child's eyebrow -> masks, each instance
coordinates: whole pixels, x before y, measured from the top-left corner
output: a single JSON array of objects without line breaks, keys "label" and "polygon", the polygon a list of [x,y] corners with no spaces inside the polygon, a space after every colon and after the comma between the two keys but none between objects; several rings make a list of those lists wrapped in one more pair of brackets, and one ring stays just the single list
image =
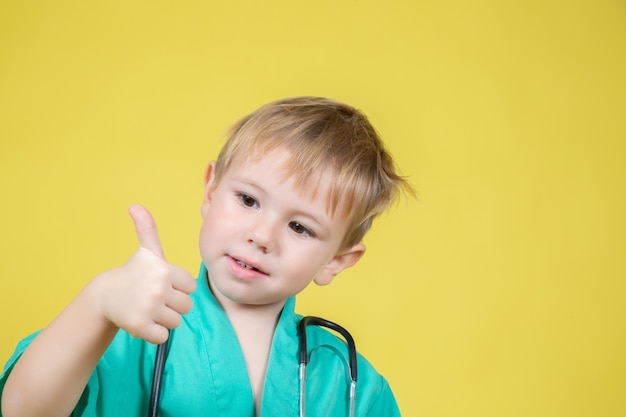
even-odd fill
[{"label": "child's eyebrow", "polygon": [[316,228],[316,233],[319,235],[327,234],[331,231],[333,222],[333,217],[329,211],[322,209],[323,213],[315,213],[310,210],[306,208],[308,203],[304,203],[304,207],[297,207],[294,211],[293,215],[297,217],[303,217],[308,224],[309,221],[314,223],[313,224]]},{"label": "child's eyebrow", "polygon": [[318,227],[323,229],[327,229],[328,227],[328,222],[318,216],[315,215],[309,212],[301,210],[294,211],[294,215],[298,217],[303,217],[313,222]]},{"label": "child's eyebrow", "polygon": [[251,179],[250,178],[242,177],[233,177],[230,181],[231,185],[236,187],[240,186],[251,187],[255,189],[259,192],[260,192],[264,193],[268,191],[262,185],[258,184]]}]

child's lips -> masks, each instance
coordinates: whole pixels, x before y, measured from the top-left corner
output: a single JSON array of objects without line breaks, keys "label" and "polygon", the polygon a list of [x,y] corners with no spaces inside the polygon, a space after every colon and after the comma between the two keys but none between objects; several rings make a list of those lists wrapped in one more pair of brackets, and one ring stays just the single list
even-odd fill
[{"label": "child's lips", "polygon": [[232,262],[245,270],[256,273],[265,275],[269,275],[266,272],[261,269],[255,264],[248,261],[246,262],[245,260],[231,256],[229,256],[229,257],[231,261]]}]

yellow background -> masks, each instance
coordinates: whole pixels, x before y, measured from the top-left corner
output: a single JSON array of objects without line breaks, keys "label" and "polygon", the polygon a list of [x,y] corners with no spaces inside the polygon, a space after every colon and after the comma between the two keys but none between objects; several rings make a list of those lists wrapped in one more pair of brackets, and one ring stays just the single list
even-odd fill
[{"label": "yellow background", "polygon": [[398,1],[116,1],[108,2],[3,0],[0,5],[0,361],[5,362],[19,339],[49,322],[94,274],[124,262],[137,246],[126,208],[139,201],[155,215],[168,259],[196,273],[200,262],[197,248],[203,167],[217,155],[223,133],[234,120],[269,100],[303,94],[331,96],[363,109],[383,136],[403,172],[417,188],[420,199],[400,203],[376,224],[366,241],[370,251],[362,262],[327,288],[310,288],[300,297],[299,310],[337,320],[353,331],[360,349],[390,381],[405,416],[626,416],[626,163],[626,2],[619,0],[569,1],[434,0]]}]

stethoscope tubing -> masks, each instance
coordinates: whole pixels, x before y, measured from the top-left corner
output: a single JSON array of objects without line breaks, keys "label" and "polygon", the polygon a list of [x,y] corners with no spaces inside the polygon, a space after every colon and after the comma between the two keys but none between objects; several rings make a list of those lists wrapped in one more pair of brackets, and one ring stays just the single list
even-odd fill
[{"label": "stethoscope tubing", "polygon": [[172,333],[170,330],[168,338],[165,342],[157,346],[154,369],[153,374],[148,416],[151,417],[158,417],[162,379],[167,355],[167,350]]},{"label": "stethoscope tubing", "polygon": [[307,316],[302,318],[299,324],[299,354],[300,402],[299,417],[306,417],[306,368],[310,358],[308,352],[306,326],[310,324],[328,328],[342,335],[345,340],[348,347],[349,362],[348,363],[350,375],[349,410],[349,416],[354,417],[356,397],[357,367],[357,353],[354,340],[350,333],[343,327],[333,322],[314,316]]},{"label": "stethoscope tubing", "polygon": [[[300,404],[299,413],[300,417],[306,417],[306,369],[310,358],[308,352],[306,328],[310,324],[328,328],[342,335],[346,342],[348,349],[348,354],[349,358],[348,365],[350,374],[349,411],[349,416],[354,417],[356,397],[357,365],[357,353],[354,340],[350,333],[343,327],[333,322],[314,316],[307,316],[302,318],[298,326],[299,350],[299,356]],[[148,417],[158,417],[162,381],[169,344],[172,334],[171,330],[167,341],[157,346],[148,413]]]}]

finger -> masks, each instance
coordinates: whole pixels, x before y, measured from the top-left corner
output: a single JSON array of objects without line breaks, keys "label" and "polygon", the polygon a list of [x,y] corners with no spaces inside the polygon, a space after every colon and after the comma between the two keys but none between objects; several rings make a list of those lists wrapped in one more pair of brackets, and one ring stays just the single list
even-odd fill
[{"label": "finger", "polygon": [[175,271],[172,275],[171,282],[174,289],[181,291],[186,294],[191,294],[195,291],[197,284],[196,279],[184,269],[180,267],[174,267]]},{"label": "finger", "polygon": [[181,324],[182,320],[182,315],[173,310],[169,307],[163,306],[156,314],[154,318],[155,323],[169,329],[173,329],[177,327]]},{"label": "finger", "polygon": [[129,213],[134,223],[139,244],[142,247],[149,250],[161,258],[165,259],[155,222],[151,214],[142,205],[135,204],[129,208]]},{"label": "finger", "polygon": [[141,333],[133,336],[142,338],[148,342],[156,345],[164,343],[168,339],[169,335],[169,330],[165,327],[161,325],[153,322],[150,326],[145,327]]},{"label": "finger", "polygon": [[174,290],[169,293],[165,301],[166,306],[173,310],[179,314],[185,314],[192,310],[193,302],[190,296],[182,292]]}]

